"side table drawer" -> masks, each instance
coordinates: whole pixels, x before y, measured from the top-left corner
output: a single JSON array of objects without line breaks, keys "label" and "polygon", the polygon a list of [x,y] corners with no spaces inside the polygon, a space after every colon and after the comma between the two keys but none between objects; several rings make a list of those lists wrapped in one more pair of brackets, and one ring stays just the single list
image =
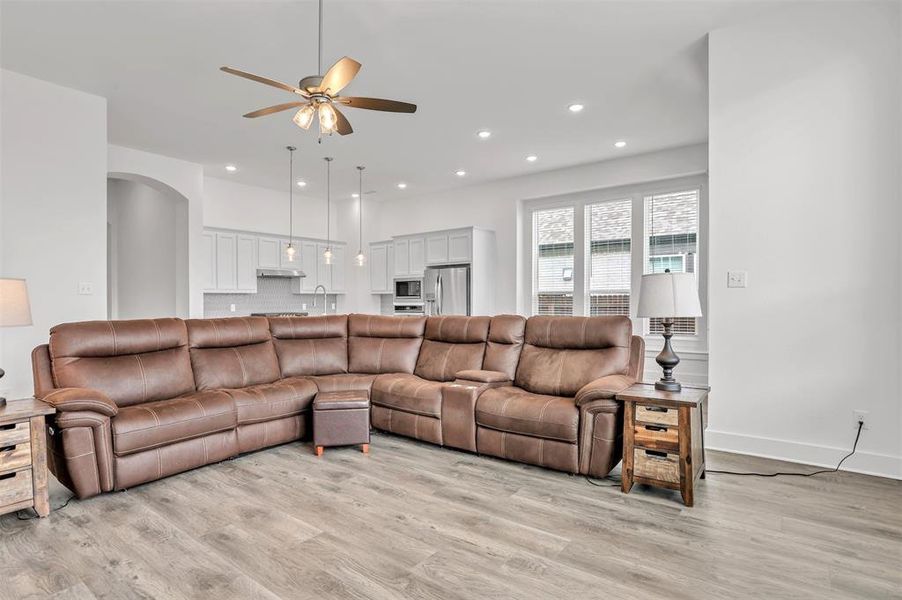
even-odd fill
[{"label": "side table drawer", "polygon": [[27,421],[5,425],[0,425],[0,448],[30,441],[30,423]]},{"label": "side table drawer", "polygon": [[668,450],[679,451],[679,435],[677,426],[642,424],[644,423],[636,423],[634,427],[634,445],[649,449]]},{"label": "side table drawer", "polygon": [[635,420],[639,422],[654,424],[669,425],[676,427],[678,426],[678,409],[649,405],[637,405],[635,409]]},{"label": "side table drawer", "polygon": [[4,446],[0,444],[0,473],[17,470],[31,465],[31,445],[27,442]]},{"label": "side table drawer", "polygon": [[676,484],[680,484],[679,463],[679,453],[674,453],[636,448],[634,452],[634,474],[638,477]]},{"label": "side table drawer", "polygon": [[29,468],[21,471],[0,475],[0,513],[2,513],[4,507],[33,499],[32,476],[32,472]]}]

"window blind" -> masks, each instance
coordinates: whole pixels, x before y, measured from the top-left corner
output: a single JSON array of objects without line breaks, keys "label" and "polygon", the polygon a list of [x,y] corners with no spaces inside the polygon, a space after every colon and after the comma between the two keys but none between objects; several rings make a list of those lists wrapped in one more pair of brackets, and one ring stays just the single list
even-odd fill
[{"label": "window blind", "polygon": [[[645,196],[645,250],[644,273],[663,273],[667,268],[672,272],[684,272],[697,273],[699,210],[699,189],[691,189],[677,192]],[[697,333],[696,318],[676,318],[672,330],[674,334],[693,335]],[[649,333],[661,333],[663,329],[661,319],[649,319]]]},{"label": "window blind", "polygon": [[630,306],[631,266],[631,242],[632,200],[628,198],[587,205],[585,209],[587,272],[587,304],[590,315],[622,315],[629,316]]},{"label": "window blind", "polygon": [[573,315],[574,229],[574,207],[550,209],[533,211],[533,246],[534,265],[533,290],[533,314],[542,315]]}]

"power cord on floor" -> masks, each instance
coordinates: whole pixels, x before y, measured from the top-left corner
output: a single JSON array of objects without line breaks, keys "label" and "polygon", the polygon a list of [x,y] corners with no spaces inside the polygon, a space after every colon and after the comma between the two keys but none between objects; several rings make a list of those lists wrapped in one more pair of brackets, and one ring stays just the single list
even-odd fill
[{"label": "power cord on floor", "polygon": [[[73,494],[60,506],[56,508],[51,508],[51,513],[56,512],[63,509],[67,507],[73,498],[76,496]],[[17,519],[23,521],[33,520],[39,518],[37,514],[33,516],[27,516],[23,517],[20,513],[23,511],[18,511],[16,514]]]},{"label": "power cord on floor", "polygon": [[856,452],[861,433],[865,422],[859,419],[858,428],[852,450],[840,460],[836,467],[832,469],[825,469],[807,473],[785,472],[764,473],[752,472],[738,472],[723,470],[718,470],[706,469],[705,474],[721,474],[741,476],[771,477],[784,476],[810,477],[821,474],[838,472],[844,461],[850,457]]},{"label": "power cord on floor", "polygon": [[[605,478],[600,481],[606,482],[604,483],[600,483],[592,479],[589,475],[584,475],[587,482],[594,486],[601,487],[621,487],[621,482],[613,480],[614,479]],[[612,483],[607,483],[608,482],[614,482]]]}]

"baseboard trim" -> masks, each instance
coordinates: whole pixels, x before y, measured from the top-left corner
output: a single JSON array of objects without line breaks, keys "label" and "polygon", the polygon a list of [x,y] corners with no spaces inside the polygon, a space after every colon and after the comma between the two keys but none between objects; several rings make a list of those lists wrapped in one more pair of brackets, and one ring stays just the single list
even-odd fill
[{"label": "baseboard trim", "polygon": [[[705,445],[707,449],[772,459],[827,468],[833,468],[852,448],[838,448],[707,429],[705,433]],[[902,457],[868,452],[859,450],[844,463],[841,470],[894,479],[902,480]],[[854,432],[850,430],[850,444]]]}]

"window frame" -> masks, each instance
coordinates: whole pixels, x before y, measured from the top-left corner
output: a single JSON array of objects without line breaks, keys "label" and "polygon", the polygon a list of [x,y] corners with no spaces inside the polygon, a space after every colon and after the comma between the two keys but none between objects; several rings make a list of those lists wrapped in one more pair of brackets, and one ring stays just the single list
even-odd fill
[{"label": "window frame", "polygon": [[702,174],[644,183],[597,189],[521,201],[521,240],[519,261],[525,268],[520,271],[523,275],[520,283],[521,311],[528,315],[533,314],[533,288],[538,256],[533,241],[533,212],[549,209],[572,207],[574,212],[573,312],[577,316],[589,315],[590,305],[587,272],[587,237],[585,229],[586,206],[630,198],[631,202],[631,238],[630,317],[633,323],[633,330],[645,338],[650,352],[661,346],[661,334],[649,333],[649,319],[635,317],[638,306],[638,293],[647,260],[645,232],[646,218],[645,198],[652,195],[666,194],[693,189],[698,191],[699,205],[697,244],[697,276],[703,316],[697,319],[697,331],[695,335],[673,335],[684,353],[707,352],[708,336],[707,314],[708,308],[708,215],[707,177]]}]

